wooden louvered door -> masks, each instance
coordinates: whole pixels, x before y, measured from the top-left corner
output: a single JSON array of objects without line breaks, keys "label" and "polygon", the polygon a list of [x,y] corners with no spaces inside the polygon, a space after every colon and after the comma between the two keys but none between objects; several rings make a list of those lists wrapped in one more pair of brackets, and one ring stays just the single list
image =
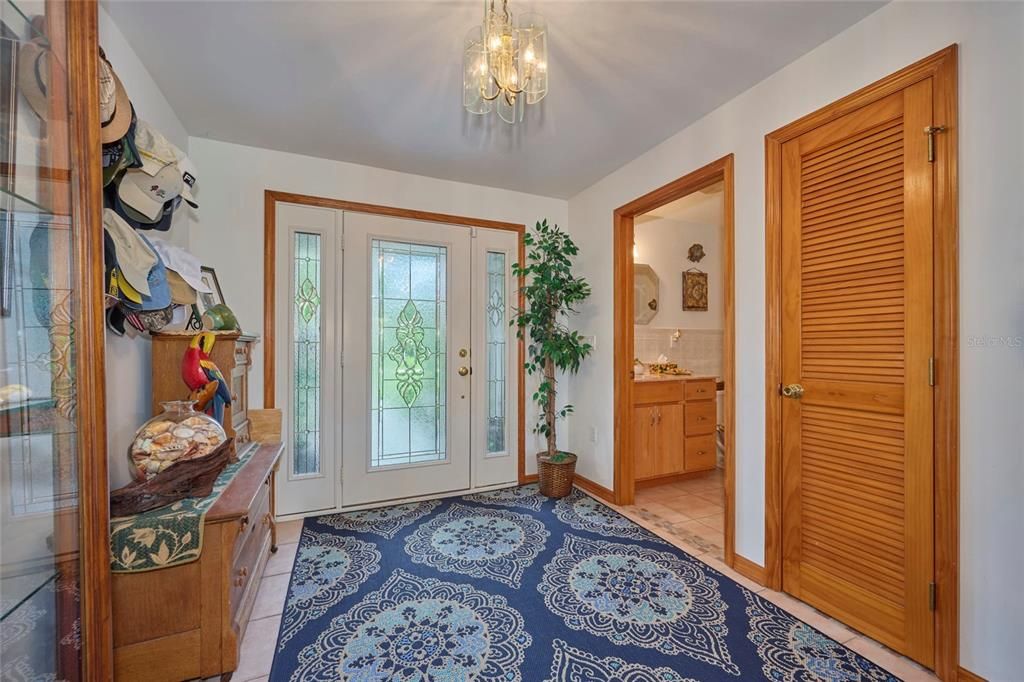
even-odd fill
[{"label": "wooden louvered door", "polygon": [[933,179],[924,129],[931,125],[932,83],[929,78],[786,142],[782,148],[782,377],[786,386],[782,417],[783,543],[783,590],[928,666],[934,663],[934,628],[930,604],[930,584],[933,580],[933,406],[929,375],[933,333]]}]

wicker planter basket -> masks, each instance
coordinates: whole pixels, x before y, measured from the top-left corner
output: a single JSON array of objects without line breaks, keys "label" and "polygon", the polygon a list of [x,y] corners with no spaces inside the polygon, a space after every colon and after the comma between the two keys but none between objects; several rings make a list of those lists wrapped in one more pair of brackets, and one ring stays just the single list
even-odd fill
[{"label": "wicker planter basket", "polygon": [[577,456],[570,453],[563,453],[568,456],[561,462],[551,462],[546,453],[538,453],[537,457],[538,467],[540,492],[547,497],[557,499],[565,497],[571,493],[572,489]]}]

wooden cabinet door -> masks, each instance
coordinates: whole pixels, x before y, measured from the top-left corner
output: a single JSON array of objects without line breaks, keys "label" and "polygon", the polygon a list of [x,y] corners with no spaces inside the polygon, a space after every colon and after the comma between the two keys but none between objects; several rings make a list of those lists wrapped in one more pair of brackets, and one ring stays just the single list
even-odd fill
[{"label": "wooden cabinet door", "polygon": [[684,409],[681,403],[658,405],[655,423],[655,451],[656,471],[658,475],[668,475],[683,472],[685,468],[684,455]]},{"label": "wooden cabinet door", "polygon": [[933,576],[933,407],[929,376],[933,316],[932,171],[924,128],[933,125],[931,81],[927,79],[785,143],[782,150],[783,383],[803,386],[802,398],[783,399],[783,589],[927,666],[934,662],[934,625],[928,599]]},{"label": "wooden cabinet door", "polygon": [[654,435],[656,428],[656,406],[643,406],[634,408],[633,423],[633,435],[634,441],[633,446],[635,471],[634,475],[637,480],[648,478],[656,475],[655,458],[654,447],[655,449]]}]

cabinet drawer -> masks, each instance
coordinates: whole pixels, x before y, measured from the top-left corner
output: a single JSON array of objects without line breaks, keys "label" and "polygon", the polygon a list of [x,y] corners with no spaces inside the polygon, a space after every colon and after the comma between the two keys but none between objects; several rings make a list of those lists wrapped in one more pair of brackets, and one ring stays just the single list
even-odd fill
[{"label": "cabinet drawer", "polygon": [[716,423],[716,405],[715,401],[707,401],[709,402],[689,403],[685,404],[685,434],[687,437],[698,435],[713,433]]},{"label": "cabinet drawer", "polygon": [[710,400],[716,397],[716,382],[712,379],[703,380],[698,380],[686,381],[684,387],[685,401],[705,400]]},{"label": "cabinet drawer", "polygon": [[656,382],[634,382],[633,405],[642,405],[664,403],[681,402],[683,398],[682,381],[660,381]]},{"label": "cabinet drawer", "polygon": [[686,472],[713,469],[716,465],[716,446],[714,434],[685,438],[685,468]]},{"label": "cabinet drawer", "polygon": [[231,614],[236,613],[253,581],[252,589],[257,589],[260,578],[260,564],[264,546],[268,544],[271,533],[269,505],[269,497],[263,497],[261,507],[253,506],[251,529],[245,535],[244,541],[234,559],[229,577]]}]

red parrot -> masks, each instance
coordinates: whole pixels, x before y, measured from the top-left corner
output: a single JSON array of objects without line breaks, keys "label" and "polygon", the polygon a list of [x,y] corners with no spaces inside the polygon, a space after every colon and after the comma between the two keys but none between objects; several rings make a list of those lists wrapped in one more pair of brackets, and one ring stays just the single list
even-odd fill
[{"label": "red parrot", "polygon": [[211,404],[212,415],[219,423],[223,424],[224,412],[224,405],[231,405],[231,396],[228,384],[222,373],[210,357],[216,339],[215,335],[209,332],[201,332],[190,340],[189,346],[182,358],[181,371],[182,377],[187,386],[193,391],[203,389],[208,383],[217,382],[217,392]]}]

